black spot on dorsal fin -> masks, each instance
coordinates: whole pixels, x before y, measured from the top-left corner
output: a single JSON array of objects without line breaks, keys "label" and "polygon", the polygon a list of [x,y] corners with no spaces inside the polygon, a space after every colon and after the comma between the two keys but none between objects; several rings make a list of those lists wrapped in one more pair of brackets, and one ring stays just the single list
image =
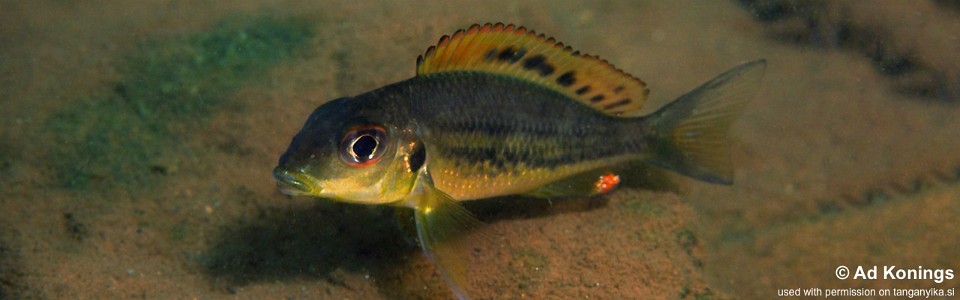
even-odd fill
[{"label": "black spot on dorsal fin", "polygon": [[516,77],[557,91],[584,104],[610,115],[617,115],[638,111],[646,100],[648,91],[642,81],[614,67],[605,61],[594,56],[585,55],[545,35],[536,33],[521,26],[488,23],[483,25],[474,25],[467,29],[456,31],[453,35],[440,38],[436,46],[429,47],[424,55],[418,57],[417,76],[426,76],[439,73],[462,71],[480,71]]},{"label": "black spot on dorsal fin", "polygon": [[568,71],[559,76],[556,80],[557,84],[562,85],[560,86],[568,87],[576,83],[576,79],[574,75],[574,71]]}]

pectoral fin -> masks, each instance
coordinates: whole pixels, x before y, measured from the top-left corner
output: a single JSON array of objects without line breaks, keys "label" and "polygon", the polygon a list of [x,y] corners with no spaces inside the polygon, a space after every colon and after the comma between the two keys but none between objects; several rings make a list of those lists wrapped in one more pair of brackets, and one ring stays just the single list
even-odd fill
[{"label": "pectoral fin", "polygon": [[438,269],[459,299],[468,299],[464,288],[467,284],[468,264],[472,250],[471,245],[478,245],[476,239],[486,237],[482,234],[470,233],[475,229],[479,228],[483,224],[453,198],[447,194],[435,188],[432,179],[426,169],[422,168],[419,176],[417,185],[407,200],[408,204],[414,206],[416,227],[421,246],[428,257],[437,265]]}]

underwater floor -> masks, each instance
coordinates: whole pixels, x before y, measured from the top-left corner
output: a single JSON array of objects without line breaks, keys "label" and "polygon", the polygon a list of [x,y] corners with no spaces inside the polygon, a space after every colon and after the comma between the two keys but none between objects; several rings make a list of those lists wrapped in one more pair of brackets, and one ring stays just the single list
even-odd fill
[{"label": "underwater floor", "polygon": [[[510,196],[467,205],[496,233],[494,248],[471,274],[476,299],[772,298],[790,288],[857,289],[880,293],[897,289],[955,289],[960,281],[960,178],[960,2],[891,0],[879,2],[775,1],[501,1],[400,3],[395,1],[38,1],[0,1],[0,299],[318,299],[444,299],[454,297],[440,276],[396,221],[391,208],[360,206],[282,195],[270,172],[309,112],[327,100],[361,93],[414,75],[416,57],[441,36],[475,23],[502,22],[521,24],[607,61],[645,81],[651,91],[650,111],[739,63],[765,57],[768,63],[763,87],[730,133],[736,172],[733,186],[717,186],[669,174],[674,185],[646,189],[627,186],[601,198],[548,201]],[[944,280],[883,278],[885,266],[901,269],[952,270]],[[837,278],[838,267],[879,267],[880,278]]]}]

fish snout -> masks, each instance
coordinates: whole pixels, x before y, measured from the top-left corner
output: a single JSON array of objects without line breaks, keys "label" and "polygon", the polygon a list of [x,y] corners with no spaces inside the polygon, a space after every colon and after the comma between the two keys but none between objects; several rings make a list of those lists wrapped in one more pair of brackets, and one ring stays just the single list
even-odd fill
[{"label": "fish snout", "polygon": [[311,187],[304,179],[303,173],[291,171],[281,167],[276,167],[273,171],[273,175],[277,182],[278,187],[281,192],[288,195],[303,195],[311,193]]}]

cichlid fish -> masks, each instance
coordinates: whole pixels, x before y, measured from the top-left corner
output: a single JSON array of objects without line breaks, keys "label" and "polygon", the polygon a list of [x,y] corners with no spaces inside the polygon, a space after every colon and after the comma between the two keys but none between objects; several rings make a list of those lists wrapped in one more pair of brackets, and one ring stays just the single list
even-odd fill
[{"label": "cichlid fish", "polygon": [[711,183],[730,184],[733,176],[725,134],[757,89],[765,69],[765,60],[751,61],[722,74],[647,116],[636,116],[649,94],[645,83],[598,58],[579,53],[554,40],[521,27],[497,23],[473,26],[442,38],[417,59],[417,76],[353,97],[340,98],[321,105],[310,116],[272,172],[285,194],[328,198],[353,203],[412,207],[421,246],[459,298],[465,298],[465,271],[455,237],[481,224],[457,202],[513,194],[553,197],[588,195],[608,192],[620,179],[608,169],[631,162],[643,162]]}]

